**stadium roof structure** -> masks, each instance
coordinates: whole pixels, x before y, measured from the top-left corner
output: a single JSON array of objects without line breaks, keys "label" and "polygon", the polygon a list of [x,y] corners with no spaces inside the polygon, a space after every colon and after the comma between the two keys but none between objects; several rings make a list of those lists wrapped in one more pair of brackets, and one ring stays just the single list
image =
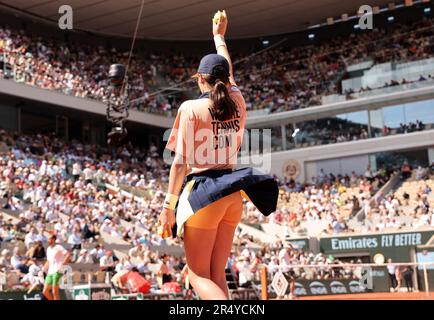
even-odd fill
[{"label": "stadium roof structure", "polygon": [[[324,23],[328,17],[340,18],[342,14],[347,13],[350,17],[355,15],[361,5],[367,5],[385,7],[391,0],[385,0],[240,0],[145,0],[144,9],[138,36],[142,38],[168,40],[202,40],[209,39],[210,29],[210,23],[213,13],[219,9],[226,9],[230,20],[229,38],[248,38],[281,34],[303,30],[311,26]],[[132,37],[142,0],[68,0],[67,4],[73,8],[74,18],[74,28],[77,29],[115,36]],[[0,7],[11,9],[20,14],[29,14],[35,17],[57,22],[60,16],[58,12],[61,5],[66,3],[61,0],[0,0]]]}]

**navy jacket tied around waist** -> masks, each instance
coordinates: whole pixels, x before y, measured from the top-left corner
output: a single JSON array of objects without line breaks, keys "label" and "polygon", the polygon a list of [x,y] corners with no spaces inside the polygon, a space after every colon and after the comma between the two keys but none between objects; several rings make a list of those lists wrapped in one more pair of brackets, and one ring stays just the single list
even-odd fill
[{"label": "navy jacket tied around waist", "polygon": [[208,170],[204,172],[187,176],[187,182],[195,179],[195,183],[189,195],[188,200],[194,212],[196,212],[210,204],[218,200],[235,192],[244,191],[251,201],[261,213],[267,216],[274,212],[276,209],[279,192],[277,183],[273,177],[265,174],[256,169],[248,167],[236,170]]}]

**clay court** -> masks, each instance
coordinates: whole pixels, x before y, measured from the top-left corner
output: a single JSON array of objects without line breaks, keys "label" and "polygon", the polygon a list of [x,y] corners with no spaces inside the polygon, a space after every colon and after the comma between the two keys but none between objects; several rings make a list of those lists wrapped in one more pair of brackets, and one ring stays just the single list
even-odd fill
[{"label": "clay court", "polygon": [[430,292],[428,297],[425,292],[414,292],[410,293],[404,292],[395,293],[383,292],[379,292],[375,293],[352,294],[336,295],[318,296],[300,297],[295,300],[434,300],[434,292]]}]

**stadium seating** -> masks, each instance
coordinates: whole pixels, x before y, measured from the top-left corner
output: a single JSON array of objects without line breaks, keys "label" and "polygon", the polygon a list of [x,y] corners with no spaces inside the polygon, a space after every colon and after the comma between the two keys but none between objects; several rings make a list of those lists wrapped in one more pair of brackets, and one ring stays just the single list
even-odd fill
[{"label": "stadium seating", "polygon": [[[235,60],[240,61],[236,66],[236,79],[245,96],[249,110],[258,110],[265,109],[269,112],[278,112],[320,105],[326,95],[337,94],[350,95],[358,92],[339,92],[339,83],[345,75],[347,66],[365,61],[373,61],[374,64],[393,61],[406,62],[431,58],[433,53],[431,47],[433,19],[427,19],[410,25],[402,25],[389,30],[383,29],[368,33],[354,34],[343,37],[337,37],[314,46],[300,47],[291,47],[284,43],[277,47],[255,54],[245,56],[234,53]],[[0,28],[1,77],[51,90],[56,90],[71,95],[101,100],[106,94],[108,68],[112,61],[126,64],[126,58],[123,53],[114,49],[110,51],[102,47],[93,47],[75,43],[61,43],[51,40],[42,39],[39,34],[6,28]],[[177,55],[169,56],[145,53],[134,58],[130,70],[130,99],[137,102],[131,106],[141,111],[158,113],[173,116],[180,102],[195,95],[188,80],[195,71],[200,57]],[[172,86],[178,86],[182,94],[153,93]],[[374,90],[368,87],[361,90],[365,92]]]}]

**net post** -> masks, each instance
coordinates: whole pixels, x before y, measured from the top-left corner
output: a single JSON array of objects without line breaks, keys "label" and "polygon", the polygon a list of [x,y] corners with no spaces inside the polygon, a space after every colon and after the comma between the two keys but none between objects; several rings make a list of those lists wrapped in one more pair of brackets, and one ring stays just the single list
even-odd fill
[{"label": "net post", "polygon": [[267,268],[266,266],[262,266],[261,271],[261,300],[268,300],[268,293],[267,276]]},{"label": "net post", "polygon": [[425,291],[427,298],[429,295],[429,284],[427,272],[426,263],[424,263],[423,265],[424,281],[425,287]]}]

